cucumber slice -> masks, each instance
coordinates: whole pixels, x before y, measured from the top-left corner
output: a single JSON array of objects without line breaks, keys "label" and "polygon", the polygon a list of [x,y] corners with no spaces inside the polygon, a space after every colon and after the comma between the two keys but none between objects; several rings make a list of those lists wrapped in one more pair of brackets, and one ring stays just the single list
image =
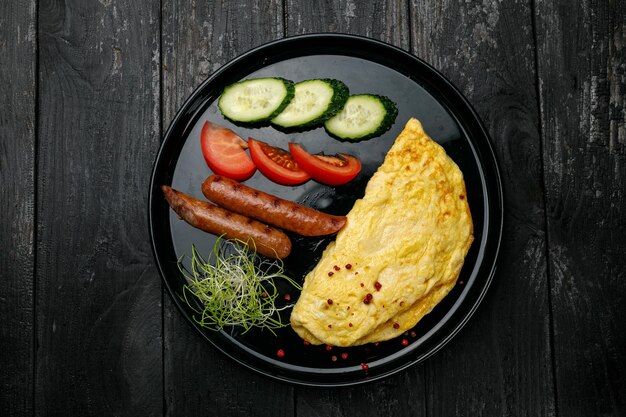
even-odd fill
[{"label": "cucumber slice", "polygon": [[273,125],[287,129],[295,128],[302,129],[313,127],[321,124],[326,120],[338,113],[343,107],[349,96],[349,91],[347,86],[343,82],[333,79],[311,79],[295,84],[295,94],[293,99],[285,109],[272,120]]},{"label": "cucumber slice", "polygon": [[280,113],[289,103],[293,97],[294,93],[294,86],[293,82],[282,78],[257,78],[242,81],[228,86],[226,86],[218,102],[218,106],[223,115],[227,118],[235,122],[254,124],[260,123],[270,120]]},{"label": "cucumber slice", "polygon": [[367,139],[380,135],[389,129],[395,121],[398,112],[395,103],[385,96],[364,94],[360,95],[354,95],[349,97],[341,112],[329,119],[325,123],[325,128],[330,135],[340,140],[355,140],[355,141]]}]

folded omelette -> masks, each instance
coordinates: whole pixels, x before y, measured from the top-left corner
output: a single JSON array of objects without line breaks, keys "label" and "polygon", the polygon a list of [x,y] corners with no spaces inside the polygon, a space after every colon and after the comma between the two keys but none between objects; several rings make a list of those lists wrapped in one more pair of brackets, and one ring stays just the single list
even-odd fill
[{"label": "folded omelette", "polygon": [[325,344],[337,346],[351,346],[391,339],[410,329],[439,303],[455,284],[473,238],[473,226],[462,173],[441,146],[428,137],[418,120],[411,118],[388,152],[382,164],[367,185],[364,197],[357,201],[347,216],[347,224],[338,234],[336,240],[328,245],[316,267],[306,276],[301,294],[291,314],[291,326],[303,339],[313,344]]}]

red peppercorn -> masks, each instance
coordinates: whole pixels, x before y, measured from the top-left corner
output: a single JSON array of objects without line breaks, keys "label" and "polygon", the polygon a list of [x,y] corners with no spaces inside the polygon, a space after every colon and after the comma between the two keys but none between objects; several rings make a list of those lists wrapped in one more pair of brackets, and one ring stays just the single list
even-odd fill
[{"label": "red peppercorn", "polygon": [[382,284],[380,284],[377,280],[374,284],[374,286],[376,290],[376,291],[380,291],[381,287],[382,289]]},{"label": "red peppercorn", "polygon": [[333,268],[335,271],[339,271],[340,269],[340,267],[336,265],[334,265]]},{"label": "red peppercorn", "polygon": [[327,302],[330,306],[331,305],[333,304],[333,300],[332,299],[328,299]]},{"label": "red peppercorn", "polygon": [[401,343],[402,343],[403,346],[408,346],[409,342],[407,339],[403,339]]},{"label": "red peppercorn", "polygon": [[266,298],[267,296],[267,294],[264,290],[261,294],[262,299],[263,298]]},{"label": "red peppercorn", "polygon": [[411,331],[410,333],[411,337],[415,338],[417,335],[415,331]]},{"label": "red peppercorn", "polygon": [[305,340],[304,339],[303,344],[307,346],[310,345],[310,342],[309,342]]},{"label": "red peppercorn", "polygon": [[328,275],[329,277],[335,274],[333,273],[335,272],[330,271],[329,273],[328,271]]},{"label": "red peppercorn", "polygon": [[370,303],[373,297],[371,293],[368,293],[365,297],[363,301],[363,303],[367,304],[371,304]]},{"label": "red peppercorn", "polygon": [[283,358],[285,355],[285,353],[283,349],[279,349],[276,354],[279,358]]},{"label": "red peppercorn", "polygon": [[328,324],[328,328],[332,328],[332,324]]},{"label": "red peppercorn", "polygon": [[399,329],[400,325],[398,323],[394,323],[393,326],[394,329]]},{"label": "red peppercorn", "polygon": [[346,269],[350,270],[352,267],[352,265],[350,264],[346,264],[345,267]]},{"label": "red peppercorn", "polygon": [[353,327],[353,325],[350,321],[349,323],[349,327]]},{"label": "red peppercorn", "polygon": [[289,301],[291,300],[291,297],[289,293],[286,293],[284,296],[284,300]]},{"label": "red peppercorn", "polygon": [[361,363],[361,366],[362,370],[367,371],[369,368],[368,364],[366,363]]},{"label": "red peppercorn", "polygon": [[336,355],[332,355],[331,358],[332,361],[335,362],[336,362],[338,358],[337,357]]},{"label": "red peppercorn", "polygon": [[325,349],[328,351],[332,350],[332,346],[328,345],[326,345]]},{"label": "red peppercorn", "polygon": [[341,356],[343,360],[346,360],[348,357],[348,353],[344,352],[345,353],[341,353]]},{"label": "red peppercorn", "polygon": [[364,287],[364,283],[360,283],[360,286],[363,287]]}]

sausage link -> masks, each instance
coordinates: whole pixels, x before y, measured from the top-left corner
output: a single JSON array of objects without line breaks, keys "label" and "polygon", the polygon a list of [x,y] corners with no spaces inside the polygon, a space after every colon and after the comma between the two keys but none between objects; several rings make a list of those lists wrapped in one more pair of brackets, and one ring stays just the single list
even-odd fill
[{"label": "sausage link", "polygon": [[172,209],[186,222],[199,229],[218,236],[224,235],[227,239],[238,239],[245,242],[252,238],[257,252],[268,257],[282,259],[288,256],[291,250],[291,242],[288,236],[281,231],[257,221],[203,201],[194,198],[163,184],[161,188],[167,201]]},{"label": "sausage link", "polygon": [[294,232],[304,236],[321,236],[336,233],[346,224],[346,217],[329,215],[318,211],[246,186],[226,177],[219,175],[211,175],[203,182],[202,187],[203,194],[210,200],[222,207],[280,228]]}]

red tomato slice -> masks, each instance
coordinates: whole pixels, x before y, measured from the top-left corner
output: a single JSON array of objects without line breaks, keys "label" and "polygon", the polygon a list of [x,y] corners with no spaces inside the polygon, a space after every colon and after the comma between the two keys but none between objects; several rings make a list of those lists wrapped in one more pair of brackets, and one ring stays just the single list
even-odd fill
[{"label": "red tomato slice", "polygon": [[305,151],[299,144],[289,143],[289,148],[292,155],[295,160],[312,178],[321,183],[329,185],[341,185],[350,181],[356,177],[361,170],[361,163],[356,157],[345,154],[338,154],[335,156],[319,155],[312,155]]},{"label": "red tomato slice", "polygon": [[207,121],[202,128],[201,137],[201,146],[204,158],[211,170],[217,174],[239,181],[243,181],[251,177],[256,170],[256,167],[245,151],[248,146],[246,142],[232,131],[226,128]]},{"label": "red tomato slice", "polygon": [[289,152],[280,148],[272,146],[264,142],[249,138],[248,143],[252,159],[258,168],[266,177],[275,182],[282,185],[295,185],[304,183],[310,179],[310,175],[300,168]]}]

